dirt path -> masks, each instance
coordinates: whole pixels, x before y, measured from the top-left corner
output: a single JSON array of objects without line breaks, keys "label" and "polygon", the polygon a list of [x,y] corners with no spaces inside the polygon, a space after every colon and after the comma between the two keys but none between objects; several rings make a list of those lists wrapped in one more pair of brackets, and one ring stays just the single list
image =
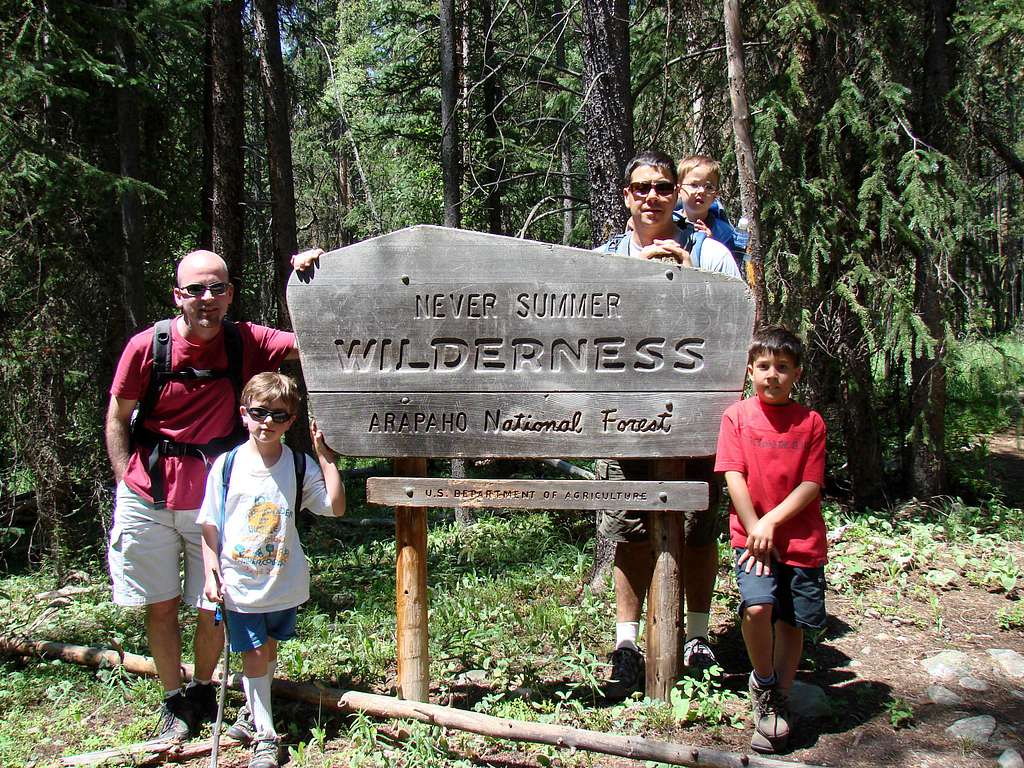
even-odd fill
[{"label": "dirt path", "polygon": [[1011,431],[1005,433],[994,435],[988,440],[988,445],[990,460],[989,470],[992,481],[1003,488],[1007,506],[1020,508],[1024,507],[1024,431],[1019,435]]}]

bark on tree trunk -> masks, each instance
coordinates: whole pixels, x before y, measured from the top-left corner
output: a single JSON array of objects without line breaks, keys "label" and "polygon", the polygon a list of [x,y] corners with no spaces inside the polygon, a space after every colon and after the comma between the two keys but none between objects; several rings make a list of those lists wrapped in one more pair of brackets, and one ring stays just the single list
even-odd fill
[{"label": "bark on tree trunk", "polygon": [[[125,82],[117,89],[118,140],[121,177],[138,179],[140,175],[139,156],[140,132],[137,93],[131,82],[137,71],[135,45],[129,29],[129,22],[133,14],[133,3],[129,0],[114,0],[114,8],[124,17],[116,26],[115,48],[118,62],[124,71]],[[146,321],[145,312],[143,232],[140,196],[135,189],[127,188],[121,194],[120,214],[122,237],[122,264],[121,277],[124,318],[122,333],[124,338],[141,328]]]},{"label": "bark on tree trunk", "polygon": [[623,229],[624,221],[621,178],[625,165],[634,154],[633,133],[633,107],[629,81],[630,57],[628,29],[629,7],[627,0],[584,0],[582,4],[583,32],[582,42],[584,65],[583,91],[585,95],[584,118],[591,216],[591,240],[596,245]]},{"label": "bark on tree trunk", "polygon": [[742,30],[738,0],[724,0],[724,13],[732,122],[734,132],[741,200],[743,214],[748,218],[749,234],[748,251],[753,274],[748,275],[756,302],[754,326],[759,328],[764,322],[767,304],[767,294],[764,278],[762,244],[760,229],[756,166],[751,133],[751,123],[745,83]]},{"label": "bark on tree trunk", "polygon": [[[575,217],[572,182],[572,165],[571,144],[569,128],[569,110],[563,107],[561,115],[563,122],[558,141],[558,149],[560,161],[563,212],[562,217],[563,226],[562,245],[568,245],[571,241],[572,234],[575,224]],[[559,34],[556,39],[555,56],[556,69],[562,70],[566,67],[565,40],[565,34]],[[562,0],[554,0],[553,15],[556,24],[563,26],[566,22]]]},{"label": "bark on tree trunk", "polygon": [[[944,441],[946,392],[945,361],[945,339],[946,329],[945,298],[938,272],[944,268],[942,257],[924,245],[915,255],[915,307],[935,345],[932,351],[924,350],[912,360],[911,423],[911,491],[919,498],[929,498],[944,493],[947,485]],[[947,47],[950,30],[949,21],[955,10],[955,0],[933,0],[930,4],[932,16],[931,34],[925,54],[925,83],[921,116],[922,133],[937,149],[944,150],[944,102],[952,84],[951,64]]]},{"label": "bark on tree trunk", "polygon": [[[243,150],[244,130],[241,1],[237,0],[214,0],[211,9],[211,59],[212,193],[212,248],[227,262],[232,279],[238,281],[242,277],[245,263],[243,193],[245,187]],[[240,291],[236,291],[234,310],[235,317],[244,317]]]},{"label": "bark on tree trunk", "polygon": [[[296,229],[296,213],[289,117],[290,113],[288,89],[281,49],[277,0],[256,0],[253,17],[259,51],[260,81],[265,111],[267,158],[272,217],[271,223],[275,272],[275,299],[277,307],[277,326],[288,331],[292,325],[286,302],[287,283],[292,271],[290,257],[298,252]],[[291,448],[308,454],[312,452],[311,440],[307,429],[293,429],[288,432],[286,440]],[[298,381],[301,392],[306,390],[301,367],[295,362],[285,368]],[[307,401],[301,400],[297,423],[306,424],[309,418]]]},{"label": "bark on tree trunk", "polygon": [[454,0],[440,0],[440,60],[441,82],[441,158],[444,204],[444,224],[448,227],[457,228],[461,226],[460,200],[461,196],[461,164],[459,156],[458,125],[456,111],[458,91],[458,80],[455,45],[456,19]]}]

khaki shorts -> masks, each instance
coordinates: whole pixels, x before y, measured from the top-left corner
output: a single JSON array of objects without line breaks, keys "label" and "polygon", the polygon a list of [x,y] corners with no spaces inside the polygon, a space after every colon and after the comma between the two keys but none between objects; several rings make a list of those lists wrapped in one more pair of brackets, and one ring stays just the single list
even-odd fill
[{"label": "khaki shorts", "polygon": [[[705,546],[717,541],[719,525],[720,482],[713,472],[714,457],[687,459],[686,470],[681,480],[705,481],[709,486],[709,509],[684,512],[683,530],[685,543],[691,546]],[[598,523],[598,531],[605,537],[614,542],[638,542],[648,539],[647,519],[648,513],[634,510],[602,510]],[[603,480],[629,480],[640,481],[649,480],[652,461],[645,459],[599,459],[594,463],[595,478]]]},{"label": "khaki shorts", "polygon": [[[204,572],[201,548],[201,528],[196,523],[197,510],[154,509],[148,501],[121,482],[117,488],[113,523],[108,551],[108,561],[113,589],[113,602],[123,606],[141,606],[160,602],[181,596],[188,605],[212,609],[212,605],[203,598]],[[182,589],[181,562],[184,553],[184,590]]]}]

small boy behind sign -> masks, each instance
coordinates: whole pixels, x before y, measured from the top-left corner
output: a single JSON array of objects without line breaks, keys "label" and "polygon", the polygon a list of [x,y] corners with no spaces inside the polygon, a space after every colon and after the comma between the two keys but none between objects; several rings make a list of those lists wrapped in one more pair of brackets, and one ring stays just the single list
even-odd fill
[{"label": "small boy behind sign", "polygon": [[333,453],[313,420],[309,428],[317,459],[292,453],[280,440],[295,420],[300,395],[294,379],[271,371],[251,378],[241,393],[241,417],[250,437],[247,442],[213,462],[197,521],[202,526],[206,599],[224,603],[231,651],[243,653],[243,683],[247,704],[227,735],[254,743],[250,768],[278,768],[278,741],[271,710],[271,687],[276,661],[277,643],[295,636],[296,608],[309,598],[309,569],[298,538],[295,517],[300,508],[318,514],[339,516],[345,513],[345,492]]},{"label": "small boy behind sign", "polygon": [[802,343],[794,334],[778,326],[757,331],[749,348],[747,370],[755,395],[728,408],[722,418],[715,470],[724,472],[730,496],[730,530],[741,602],[739,608],[743,637],[753,669],[748,682],[755,728],[750,747],[763,754],[781,751],[788,743],[791,725],[787,699],[801,657],[804,629],[821,629],[826,623],[823,567],[826,560],[826,530],[819,503],[825,463],[825,426],[819,414],[792,400],[791,393],[801,374]]}]

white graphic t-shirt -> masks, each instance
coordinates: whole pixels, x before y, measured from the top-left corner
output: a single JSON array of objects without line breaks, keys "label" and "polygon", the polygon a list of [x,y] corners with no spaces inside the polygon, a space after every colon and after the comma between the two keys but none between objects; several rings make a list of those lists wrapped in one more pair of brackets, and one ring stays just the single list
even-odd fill
[{"label": "white graphic t-shirt", "polygon": [[[241,613],[263,613],[296,607],[309,599],[309,570],[298,536],[293,508],[296,479],[291,449],[285,445],[279,460],[271,467],[265,467],[259,456],[244,446],[237,451],[231,473],[225,511],[221,509],[223,466],[227,453],[217,458],[209,472],[204,499],[197,516],[197,523],[214,525],[220,531],[221,549],[220,561],[226,609]],[[309,456],[305,456],[306,467],[301,508],[320,515],[332,515],[332,509],[319,464]]]}]

